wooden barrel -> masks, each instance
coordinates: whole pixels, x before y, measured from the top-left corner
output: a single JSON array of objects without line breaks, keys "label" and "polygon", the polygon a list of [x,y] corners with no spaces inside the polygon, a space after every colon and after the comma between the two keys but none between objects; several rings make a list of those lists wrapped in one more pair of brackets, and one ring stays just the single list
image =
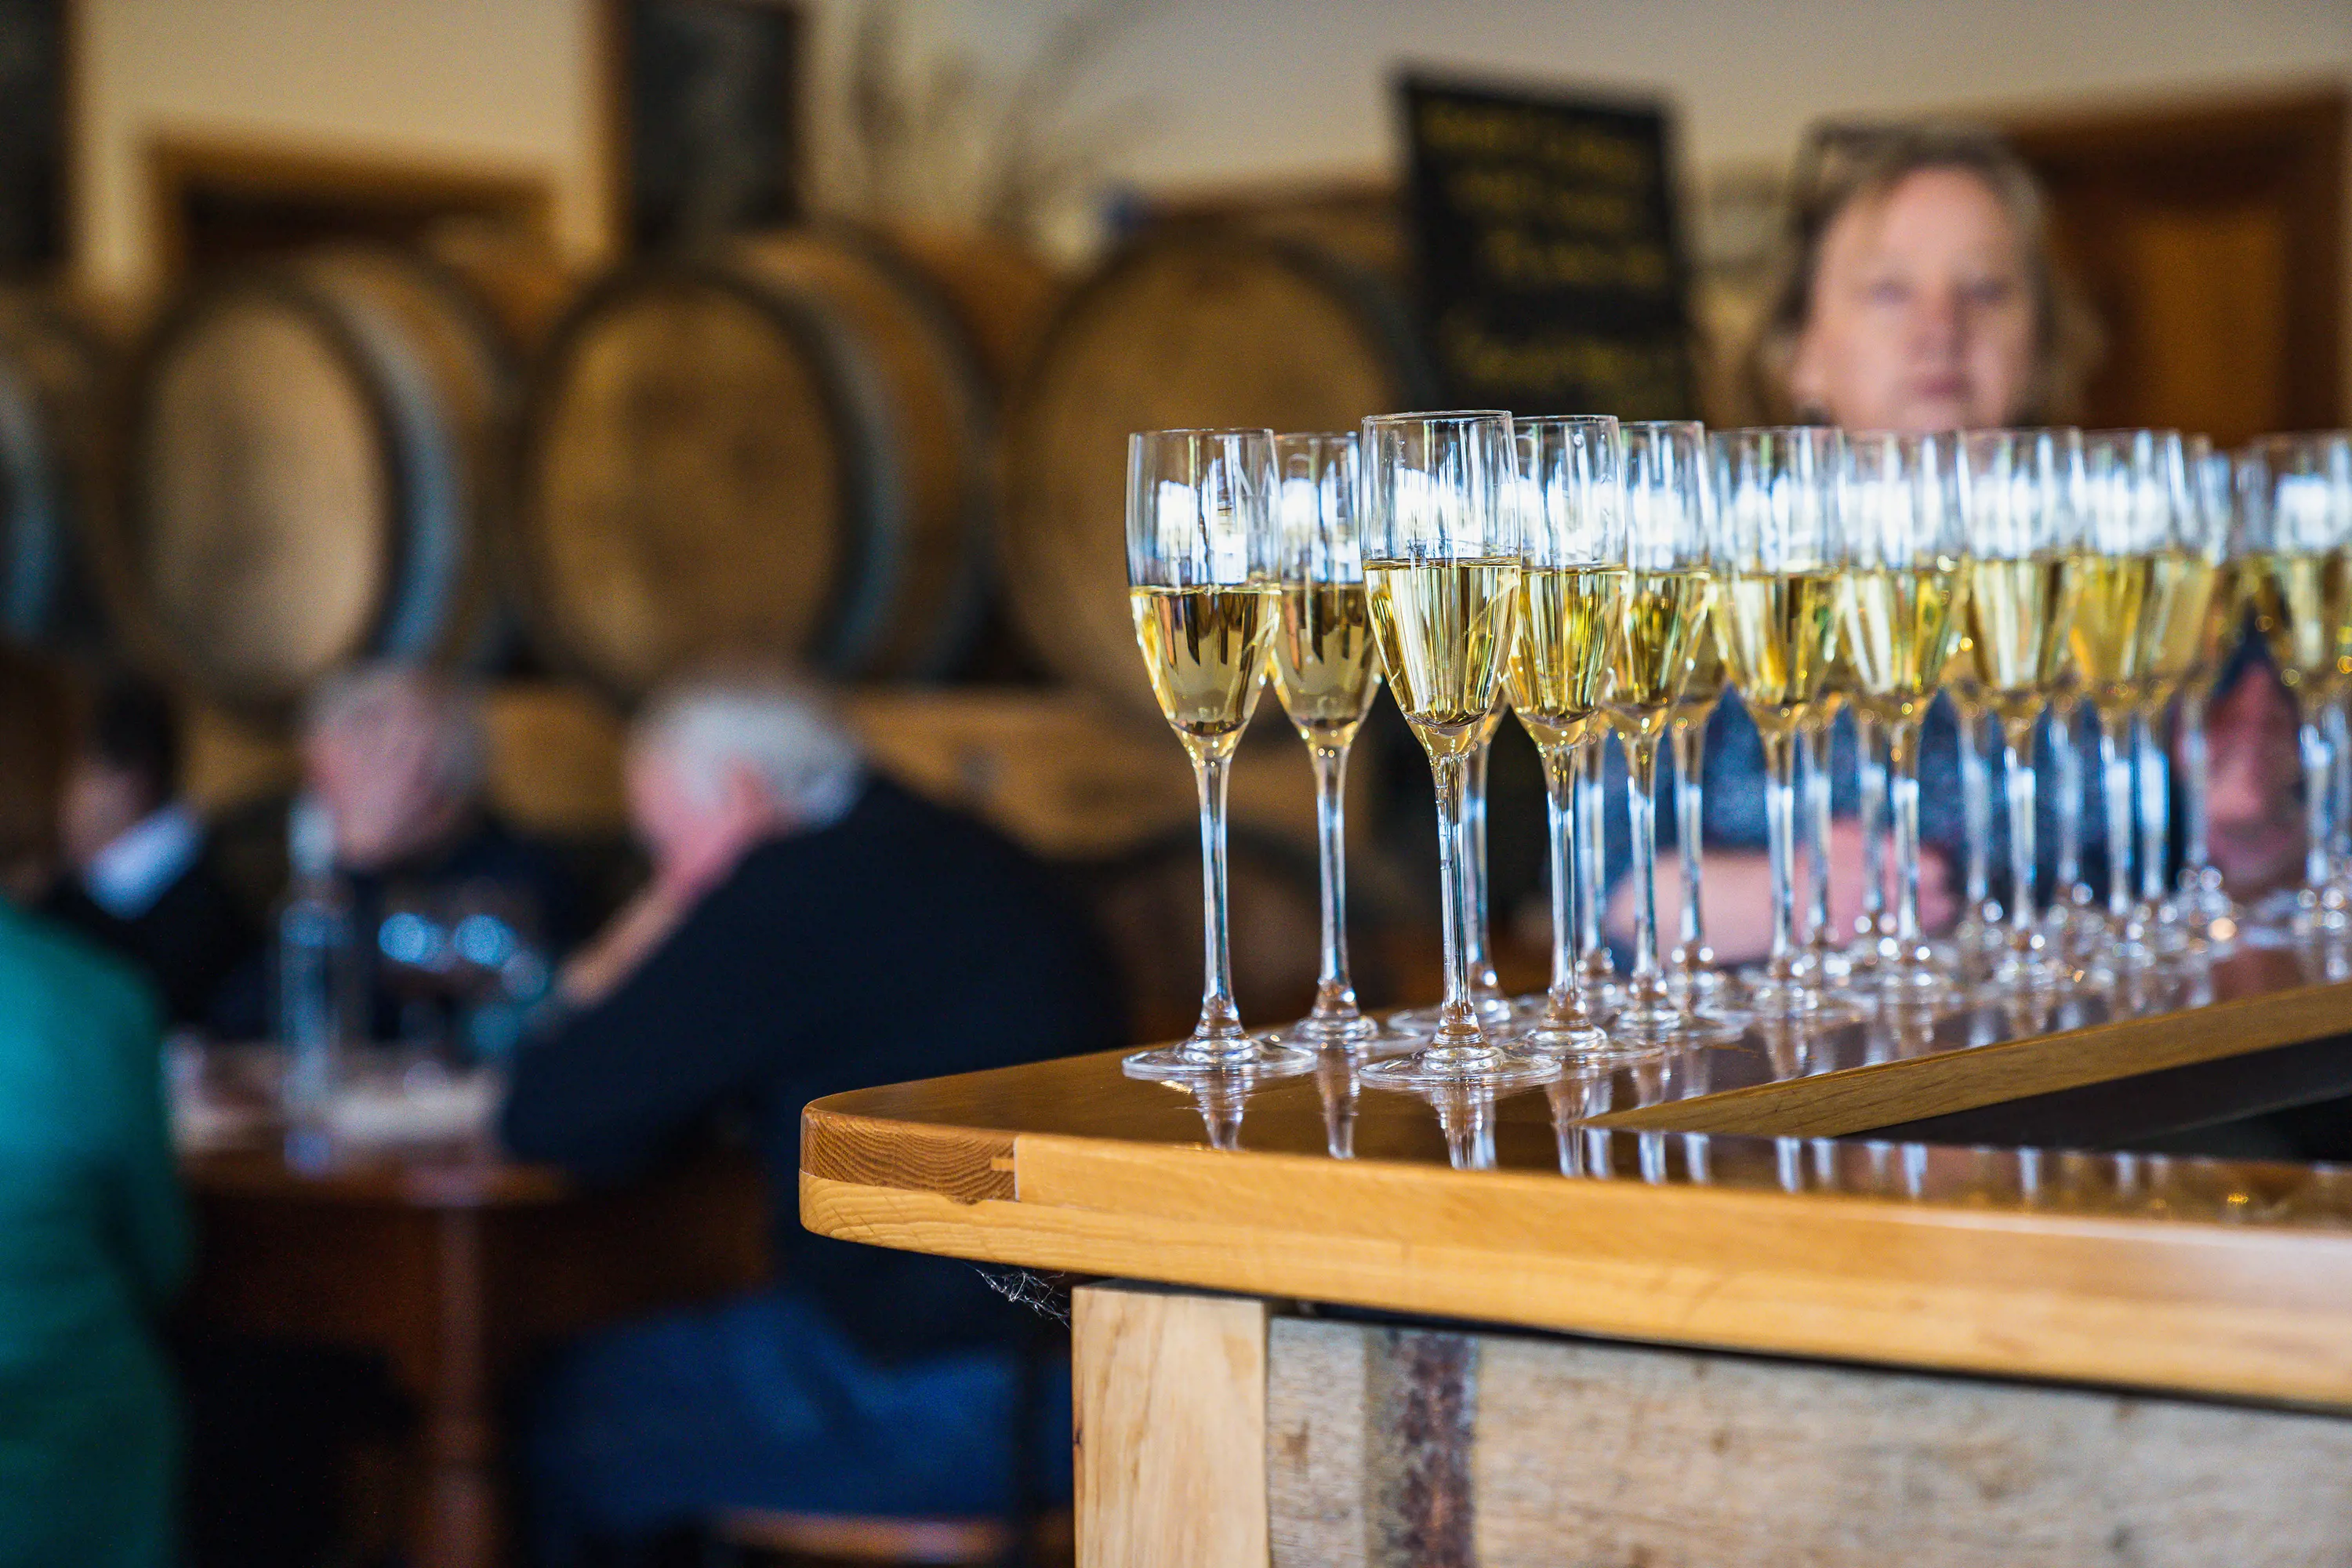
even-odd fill
[{"label": "wooden barrel", "polygon": [[983,605],[994,397],[982,342],[1009,339],[993,317],[955,308],[958,293],[986,299],[982,268],[1020,268],[976,241],[918,250],[872,232],[813,228],[740,241],[705,256],[645,262],[594,287],[558,329],[535,378],[527,421],[517,568],[533,632],[551,661],[632,694],[698,658],[746,648],[778,654],[841,677],[922,678],[950,671],[969,643]]},{"label": "wooden barrel", "polygon": [[1113,257],[1067,300],[1006,419],[1006,514],[999,545],[1000,574],[1016,622],[1040,658],[1066,678],[1101,692],[1132,713],[1158,718],[1137,652],[1125,595],[1124,502],[1127,439],[1131,431],[1209,426],[1269,426],[1278,431],[1349,429],[1370,414],[1427,405],[1429,380],[1395,282],[1374,269],[1301,239],[1219,224],[1154,230]]},{"label": "wooden barrel", "polygon": [[250,709],[283,705],[337,666],[362,656],[451,662],[477,650],[491,617],[487,536],[500,526],[507,490],[503,455],[513,376],[486,313],[455,279],[420,258],[387,248],[337,247],[199,282],[156,326],[143,348],[125,423],[129,501],[100,551],[103,579],[122,631],[150,666],[226,704]]},{"label": "wooden barrel", "polygon": [[84,540],[110,505],[103,437],[111,358],[100,337],[56,303],[33,295],[0,296],[0,637],[35,645],[86,649],[103,640],[102,620],[88,579]]}]

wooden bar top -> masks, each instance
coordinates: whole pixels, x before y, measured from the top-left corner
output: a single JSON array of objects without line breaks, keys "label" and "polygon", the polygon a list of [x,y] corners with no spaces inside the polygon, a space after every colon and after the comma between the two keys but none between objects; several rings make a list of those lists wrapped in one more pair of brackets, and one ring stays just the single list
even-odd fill
[{"label": "wooden bar top", "polygon": [[1001,1263],[1643,1341],[2169,1390],[2352,1410],[2352,1169],[2130,1154],[1945,1146],[1853,1137],[1868,1130],[2320,1039],[2352,1027],[2352,978],[2296,952],[2243,951],[2208,967],[2035,1011],[1985,1007],[1910,1029],[1853,1025],[1801,1043],[1758,1037],[1491,1098],[1430,1099],[1366,1087],[1337,1059],[1311,1076],[1209,1092],[1127,1079],[1115,1053],[830,1096],[803,1115],[802,1218],[814,1231],[854,1240]]}]

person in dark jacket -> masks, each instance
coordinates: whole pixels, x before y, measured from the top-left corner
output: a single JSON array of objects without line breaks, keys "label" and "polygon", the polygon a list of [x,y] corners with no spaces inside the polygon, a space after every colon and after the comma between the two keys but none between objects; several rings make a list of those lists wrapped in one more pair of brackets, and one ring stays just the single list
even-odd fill
[{"label": "person in dark jacket", "polygon": [[66,868],[39,904],[41,911],[119,954],[146,974],[162,993],[169,1023],[177,1027],[218,1028],[224,986],[242,967],[256,963],[263,946],[258,923],[219,873],[203,819],[178,794],[182,735],[169,697],[155,686],[134,677],[118,674],[100,682],[89,703],[79,754],[65,780],[59,840]]},{"label": "person in dark jacket", "polygon": [[812,1237],[797,1225],[798,1118],[809,1100],[856,1087],[984,1068],[1121,1044],[1124,1037],[1108,970],[1085,922],[1034,860],[990,830],[874,774],[822,699],[781,677],[690,685],[653,705],[637,725],[627,773],[633,815],[656,868],[650,887],[566,968],[559,993],[570,1016],[517,1056],[501,1126],[511,1152],[609,1183],[645,1170],[719,1113],[748,1119],[770,1169],[778,1281],[751,1297],[606,1332],[576,1345],[547,1382],[526,1461],[542,1561],[559,1568],[596,1538],[643,1537],[740,1506],[845,1512],[960,1513],[1008,1508],[1021,1465],[1051,1454],[1067,1488],[1067,1370],[1043,1397],[1024,1398],[1024,1348],[1036,1339],[1035,1315],[1000,1298],[972,1265]]}]

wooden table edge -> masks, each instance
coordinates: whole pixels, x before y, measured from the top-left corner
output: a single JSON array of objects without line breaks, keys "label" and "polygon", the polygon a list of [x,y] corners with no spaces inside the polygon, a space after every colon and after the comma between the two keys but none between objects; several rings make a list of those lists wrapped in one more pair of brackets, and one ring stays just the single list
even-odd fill
[{"label": "wooden table edge", "polygon": [[818,1234],[879,1246],[1034,1269],[1135,1279],[1172,1286],[1606,1339],[2003,1378],[2082,1384],[2352,1413],[2352,1306],[2275,1308],[2227,1300],[2163,1301],[1920,1279],[1861,1289],[1845,1277],[1729,1268],[1682,1271],[1649,1265],[1456,1247],[1418,1247],[1271,1227],[1242,1235],[1228,1226],[996,1199],[968,1203],[925,1192],[830,1180],[803,1173],[800,1182],[803,1222]]},{"label": "wooden table edge", "polygon": [[1606,1113],[1591,1119],[1595,1126],[1639,1130],[1829,1138],[2317,1039],[2352,1029],[2352,982],[2330,982],[2025,1037],[1784,1079]]}]

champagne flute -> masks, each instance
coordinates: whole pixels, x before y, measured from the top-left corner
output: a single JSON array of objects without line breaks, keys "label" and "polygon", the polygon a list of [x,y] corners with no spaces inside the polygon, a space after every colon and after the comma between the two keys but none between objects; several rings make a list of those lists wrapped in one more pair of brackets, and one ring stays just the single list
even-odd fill
[{"label": "champagne flute", "polygon": [[1967,537],[1960,500],[1957,440],[1953,436],[1870,433],[1849,437],[1841,507],[1843,554],[1852,575],[1841,614],[1855,674],[1857,712],[1868,714],[1886,741],[1895,868],[1895,931],[1876,970],[1883,994],[1899,1005],[1938,1002],[1950,996],[1953,978],[1937,964],[1919,918],[1919,741],[1924,720],[1957,645],[1965,616]]},{"label": "champagne flute", "polygon": [[2215,943],[2233,940],[2241,917],[2210,858],[2209,764],[2205,721],[2208,703],[2243,623],[2245,605],[2238,563],[2234,471],[2230,455],[2214,450],[2208,437],[2189,437],[2189,471],[2202,547],[2220,563],[2191,667],[2182,679],[2178,721],[2182,763],[2187,772],[2182,864],[2178,881],[2179,899],[2191,932]]},{"label": "champagne flute", "polygon": [[1507,672],[1511,706],[1542,758],[1547,791],[1553,935],[1552,980],[1538,1019],[1520,1038],[1538,1051],[1590,1058],[1616,1054],[1612,1042],[1593,1018],[1576,942],[1573,839],[1580,754],[1591,742],[1622,626],[1628,582],[1620,499],[1618,426],[1612,416],[1527,418],[1515,422],[1527,566],[1521,577],[1518,632]]},{"label": "champagne flute", "polygon": [[2166,519],[2142,621],[2140,685],[2134,714],[2135,770],[2138,802],[2138,889],[2134,916],[2158,958],[2175,956],[2194,945],[2193,921],[2180,902],[2168,897],[2165,864],[2171,840],[2169,759],[2162,742],[2162,721],[2200,660],[2221,574],[2221,560],[2225,541],[2200,500],[2197,485],[2206,454],[2197,451],[2199,442],[2170,432],[2153,432],[2158,485]]},{"label": "champagne flute", "polygon": [[1389,687],[1431,761],[1440,819],[1445,994],[1430,1043],[1412,1054],[1368,1068],[1365,1082],[1391,1087],[1444,1087],[1470,1078],[1492,1084],[1534,1082],[1556,1068],[1507,1052],[1484,1025],[1470,989],[1470,927],[1476,915],[1468,866],[1472,853],[1466,786],[1469,757],[1496,711],[1514,640],[1524,552],[1519,510],[1511,492],[1516,468],[1511,416],[1504,412],[1482,411],[1376,416],[1363,423],[1360,458],[1364,478],[1359,535],[1373,622]]},{"label": "champagne flute", "polygon": [[2080,687],[2099,726],[2099,756],[2109,862],[2106,922],[2112,957],[2126,964],[2145,964],[2156,956],[2136,903],[2131,865],[2135,829],[2131,726],[2144,696],[2151,617],[2156,616],[2159,570],[2180,503],[2185,501],[2186,475],[2177,432],[2098,431],[2084,436],[2084,505],[2070,644]]},{"label": "champagne flute", "polygon": [[2248,557],[2242,569],[2275,670],[2295,701],[2305,783],[2305,886],[2289,894],[2280,910],[2299,936],[2336,933],[2345,927],[2343,910],[2325,896],[2329,883],[2330,751],[2323,731],[2325,712],[2338,675],[2339,637],[2352,614],[2352,571],[2347,571],[2347,546],[2352,543],[2352,439],[2339,434],[2267,436],[2251,444],[2239,458],[2238,470]]},{"label": "champagne flute", "polygon": [[1819,1018],[1829,1005],[1817,967],[1801,963],[1795,931],[1798,748],[1801,730],[1822,699],[1839,632],[1836,613],[1842,592],[1836,564],[1836,479],[1843,450],[1843,437],[1827,427],[1784,427],[1719,433],[1713,442],[1719,511],[1713,554],[1721,577],[1714,609],[1728,676],[1760,732],[1765,763],[1772,901],[1770,950],[1748,994],[1757,1012],[1789,1021]]},{"label": "champagne flute", "polygon": [[1356,507],[1360,483],[1358,436],[1347,434],[1286,434],[1276,437],[1277,551],[1280,615],[1273,637],[1272,678],[1283,708],[1308,750],[1316,787],[1321,900],[1319,971],[1314,1009],[1291,1032],[1294,1044],[1358,1049],[1382,1035],[1378,1022],[1361,1014],[1349,974],[1345,921],[1344,785],[1349,752],[1381,684],[1357,536]]},{"label": "champagne flute", "polygon": [[1620,644],[1607,699],[1608,715],[1626,748],[1635,902],[1633,966],[1625,984],[1625,1002],[1609,1026],[1618,1040],[1656,1046],[1706,1038],[1710,1031],[1681,1011],[1665,982],[1658,948],[1655,868],[1655,778],[1658,746],[1689,678],[1694,641],[1706,633],[1713,584],[1707,563],[1711,498],[1704,427],[1695,422],[1644,422],[1622,426],[1625,553],[1629,574]]},{"label": "champagne flute", "polygon": [[1971,549],[1965,589],[1967,619],[1979,683],[2000,729],[2009,809],[2011,880],[2006,950],[1992,975],[1995,985],[2012,993],[2048,990],[2064,977],[2034,906],[2036,789],[2032,751],[2041,710],[2064,689],[2074,599],[2074,562],[2083,467],[2081,433],[2066,429],[1972,431],[1960,437],[1960,490]]},{"label": "champagne flute", "polygon": [[1225,804],[1231,758],[1255,709],[1267,647],[1279,608],[1275,575],[1274,452],[1270,430],[1147,431],[1130,437],[1129,454],[1128,544],[1131,609],[1139,647],[1160,709],[1192,759],[1199,795],[1202,845],[1205,981],[1201,1017],[1192,1037],[1178,1045],[1128,1057],[1125,1070],[1137,1077],[1193,1080],[1223,1074],[1286,1075],[1312,1068],[1314,1054],[1247,1033],[1232,995],[1227,897]]}]

